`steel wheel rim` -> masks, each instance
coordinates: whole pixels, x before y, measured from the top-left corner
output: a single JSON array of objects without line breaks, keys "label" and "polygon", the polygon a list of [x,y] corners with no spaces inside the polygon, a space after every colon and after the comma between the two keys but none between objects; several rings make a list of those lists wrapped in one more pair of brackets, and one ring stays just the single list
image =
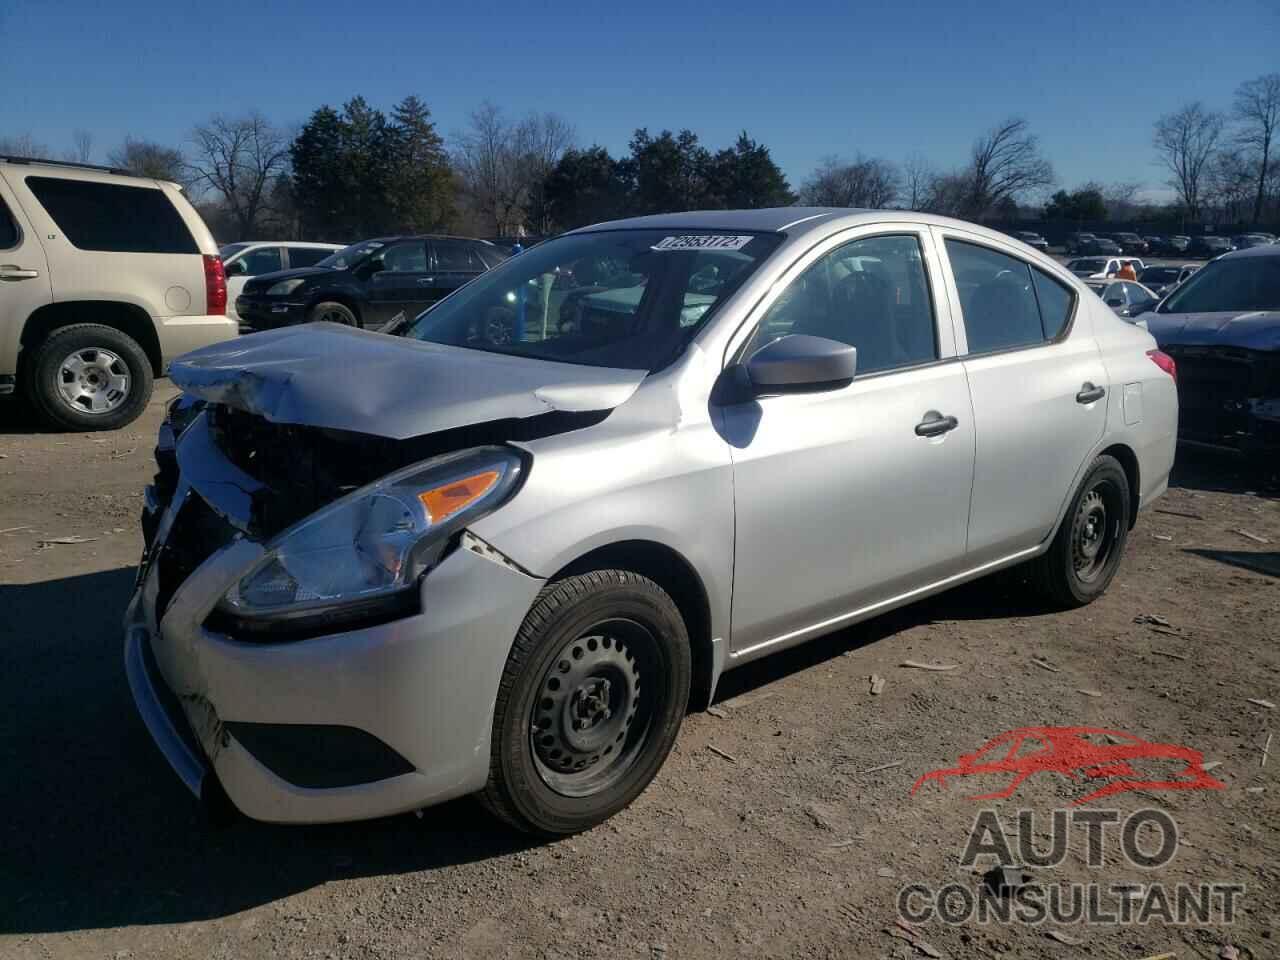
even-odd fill
[{"label": "steel wheel rim", "polygon": [[1110,483],[1102,482],[1089,489],[1081,499],[1072,523],[1072,563],[1077,578],[1086,583],[1096,580],[1109,563],[1119,538],[1119,499]]},{"label": "steel wheel rim", "polygon": [[613,786],[633,768],[647,740],[656,705],[665,691],[658,666],[658,645],[651,630],[629,619],[611,619],[594,624],[560,649],[541,679],[530,714],[530,748],[535,768],[542,781],[556,793],[573,798],[592,796]]},{"label": "steel wheel rim", "polygon": [[321,322],[330,322],[342,325],[350,325],[350,320],[345,313],[335,310],[326,310],[319,318]]},{"label": "steel wheel rim", "polygon": [[85,347],[71,352],[60,362],[56,376],[57,393],[64,404],[78,413],[99,416],[111,413],[124,404],[128,398],[132,383],[132,375],[128,366],[118,354],[102,347]]}]

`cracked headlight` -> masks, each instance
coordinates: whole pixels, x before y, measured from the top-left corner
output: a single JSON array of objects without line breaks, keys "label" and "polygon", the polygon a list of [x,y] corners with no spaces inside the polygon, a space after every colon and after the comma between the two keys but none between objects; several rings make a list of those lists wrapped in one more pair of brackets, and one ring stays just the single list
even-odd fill
[{"label": "cracked headlight", "polygon": [[437,562],[454,532],[500,506],[514,493],[524,475],[523,461],[514,450],[502,447],[485,447],[447,455],[398,471],[327,506],[282,533],[270,543],[265,556],[230,589],[219,605],[219,612],[232,618],[240,628],[282,626],[281,620],[300,628],[299,620],[322,625],[338,620],[365,619],[387,614],[402,615],[417,608],[417,580]]},{"label": "cracked headlight", "polygon": [[306,282],[304,278],[296,278],[281,281],[274,284],[267,289],[266,296],[286,296],[292,293]]}]

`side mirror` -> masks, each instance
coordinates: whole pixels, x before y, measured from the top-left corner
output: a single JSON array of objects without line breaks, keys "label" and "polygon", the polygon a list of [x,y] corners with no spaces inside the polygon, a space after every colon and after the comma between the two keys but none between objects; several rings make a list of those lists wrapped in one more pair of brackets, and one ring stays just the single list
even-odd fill
[{"label": "side mirror", "polygon": [[810,392],[836,389],[850,383],[856,372],[856,347],[826,338],[804,335],[788,335],[765,345],[756,351],[745,363],[747,376],[756,395]]},{"label": "side mirror", "polygon": [[225,266],[224,271],[226,277],[246,275],[248,271],[246,263],[242,260],[238,260]]}]

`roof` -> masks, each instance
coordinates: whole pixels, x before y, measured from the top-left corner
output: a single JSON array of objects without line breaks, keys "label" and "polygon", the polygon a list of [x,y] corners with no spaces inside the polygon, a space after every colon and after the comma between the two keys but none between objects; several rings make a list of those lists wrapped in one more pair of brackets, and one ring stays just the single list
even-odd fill
[{"label": "roof", "polygon": [[1280,256],[1280,244],[1270,244],[1252,247],[1240,250],[1236,250],[1223,255],[1220,259],[1239,259],[1253,257]]},{"label": "roof", "polygon": [[801,222],[857,213],[881,213],[885,212],[846,208],[814,207],[793,206],[742,210],[716,210],[658,214],[628,218],[596,224],[582,229],[589,231],[623,228],[632,229],[656,228],[661,229],[736,229],[769,232],[780,232]]},{"label": "roof", "polygon": [[6,155],[0,155],[0,161],[27,166],[44,166],[57,168],[63,170],[76,170],[144,179],[154,179],[125,169],[72,161],[67,161]]}]

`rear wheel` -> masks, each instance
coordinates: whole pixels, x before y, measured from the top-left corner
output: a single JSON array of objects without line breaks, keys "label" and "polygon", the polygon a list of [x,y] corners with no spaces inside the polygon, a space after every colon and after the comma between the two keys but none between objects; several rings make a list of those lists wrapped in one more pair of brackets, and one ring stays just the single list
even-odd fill
[{"label": "rear wheel", "polygon": [[34,406],[51,423],[68,430],[107,430],[120,428],[135,420],[144,410],[152,394],[153,379],[150,361],[138,343],[119,330],[99,324],[76,324],[56,331],[37,347],[27,369],[27,392]]},{"label": "rear wheel", "polygon": [[359,322],[354,312],[343,304],[336,302],[322,302],[315,305],[308,314],[308,321],[313,322],[330,322],[350,326],[360,326]]},{"label": "rear wheel", "polygon": [[1127,476],[1118,461],[1109,456],[1100,456],[1094,461],[1077,491],[1067,515],[1047,552],[1032,562],[1029,569],[1037,589],[1054,604],[1066,607],[1084,606],[1104,593],[1117,571],[1127,538],[1132,507]]},{"label": "rear wheel", "polygon": [[549,836],[572,834],[592,827],[627,806],[652,780],[672,747],[687,705],[692,670],[687,629],[672,599],[655,583],[629,571],[605,570],[575,576],[550,584],[543,590],[520,629],[502,677],[496,705],[489,782],[480,798],[492,812],[521,830]]}]

